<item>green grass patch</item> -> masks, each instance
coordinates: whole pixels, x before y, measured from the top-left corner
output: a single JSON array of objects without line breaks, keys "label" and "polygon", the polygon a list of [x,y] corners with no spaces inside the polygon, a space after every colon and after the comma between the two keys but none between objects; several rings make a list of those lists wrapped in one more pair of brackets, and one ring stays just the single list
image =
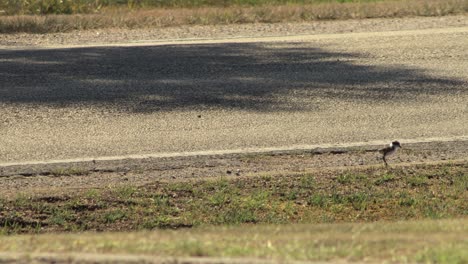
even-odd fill
[{"label": "green grass patch", "polygon": [[109,223],[111,224],[123,219],[126,217],[126,213],[122,210],[120,209],[116,209],[103,214],[103,218],[105,223]]},{"label": "green grass patch", "polygon": [[350,172],[343,173],[339,175],[338,175],[337,179],[339,183],[344,184],[351,184],[357,181],[362,182],[362,180],[363,180],[367,178],[366,175],[365,175],[361,173],[356,173],[349,171]]},{"label": "green grass patch", "polygon": [[126,200],[130,199],[137,191],[137,188],[134,186],[121,186],[123,187],[118,187],[112,191],[114,192],[114,193],[119,199]]},{"label": "green grass patch", "polygon": [[429,182],[427,177],[423,175],[418,175],[418,176],[407,178],[407,182],[410,186],[415,187],[419,187],[427,185],[428,183]]},{"label": "green grass patch", "polygon": [[395,180],[395,175],[391,173],[385,173],[382,175],[376,180],[374,182],[375,185],[382,185],[391,182]]},{"label": "green grass patch", "polygon": [[318,172],[314,174],[236,177],[174,182],[156,182],[142,186],[119,186],[99,190],[95,189],[83,190],[55,196],[30,193],[19,194],[12,198],[5,197],[1,199],[0,229],[5,233],[37,233],[37,226],[41,227],[40,232],[57,231],[116,230],[137,230],[142,229],[192,227],[210,225],[229,225],[246,224],[356,222],[383,220],[436,219],[468,216],[467,168],[467,164],[455,164],[444,167],[444,173],[440,174],[441,166],[421,166],[388,170],[381,168],[340,172]]},{"label": "green grass patch", "polygon": [[414,206],[417,202],[417,201],[411,194],[406,191],[400,193],[399,201],[399,205],[402,206],[406,207],[410,207]]}]

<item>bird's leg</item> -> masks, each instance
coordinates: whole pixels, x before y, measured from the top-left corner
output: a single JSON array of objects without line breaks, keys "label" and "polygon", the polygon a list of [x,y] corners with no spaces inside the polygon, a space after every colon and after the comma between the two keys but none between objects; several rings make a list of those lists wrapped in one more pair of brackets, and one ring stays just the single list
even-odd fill
[{"label": "bird's leg", "polygon": [[383,156],[383,160],[385,164],[386,167],[388,167],[388,165],[384,154]]}]

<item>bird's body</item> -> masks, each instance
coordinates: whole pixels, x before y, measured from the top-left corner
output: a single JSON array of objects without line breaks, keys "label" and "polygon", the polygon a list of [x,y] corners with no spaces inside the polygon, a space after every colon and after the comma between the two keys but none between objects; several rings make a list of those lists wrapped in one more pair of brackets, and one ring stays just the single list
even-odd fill
[{"label": "bird's body", "polygon": [[401,148],[401,146],[399,142],[397,141],[393,141],[389,146],[379,151],[383,154],[383,160],[386,166],[388,166],[386,159],[387,156],[394,154],[397,150],[399,148]]}]

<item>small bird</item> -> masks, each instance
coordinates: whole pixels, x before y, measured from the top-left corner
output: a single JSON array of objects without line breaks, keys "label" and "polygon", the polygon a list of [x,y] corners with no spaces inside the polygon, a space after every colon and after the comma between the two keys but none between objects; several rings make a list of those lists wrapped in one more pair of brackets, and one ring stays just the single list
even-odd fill
[{"label": "small bird", "polygon": [[401,146],[399,142],[397,141],[393,141],[389,146],[379,151],[379,152],[383,154],[383,160],[385,164],[386,168],[388,165],[386,159],[387,156],[394,154],[397,150],[399,148],[401,148]]}]

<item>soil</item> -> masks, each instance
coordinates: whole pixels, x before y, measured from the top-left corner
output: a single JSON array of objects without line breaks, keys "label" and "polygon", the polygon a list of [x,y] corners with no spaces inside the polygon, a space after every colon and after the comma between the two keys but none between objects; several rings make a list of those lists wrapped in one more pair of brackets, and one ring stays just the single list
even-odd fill
[{"label": "soil", "polygon": [[[22,193],[46,193],[50,192],[59,193],[92,188],[105,188],[126,185],[138,186],[160,181],[176,181],[184,179],[197,179],[222,176],[233,177],[244,176],[294,174],[317,171],[342,170],[380,166],[384,166],[379,150],[384,146],[364,146],[366,147],[321,149],[245,154],[213,155],[165,158],[132,159],[115,161],[101,161],[77,163],[0,167],[0,194],[5,197]],[[402,149],[388,159],[389,166],[414,166],[420,164],[426,164],[458,162],[466,162],[468,158],[468,141],[454,141],[452,142],[439,142],[404,144]]]}]

